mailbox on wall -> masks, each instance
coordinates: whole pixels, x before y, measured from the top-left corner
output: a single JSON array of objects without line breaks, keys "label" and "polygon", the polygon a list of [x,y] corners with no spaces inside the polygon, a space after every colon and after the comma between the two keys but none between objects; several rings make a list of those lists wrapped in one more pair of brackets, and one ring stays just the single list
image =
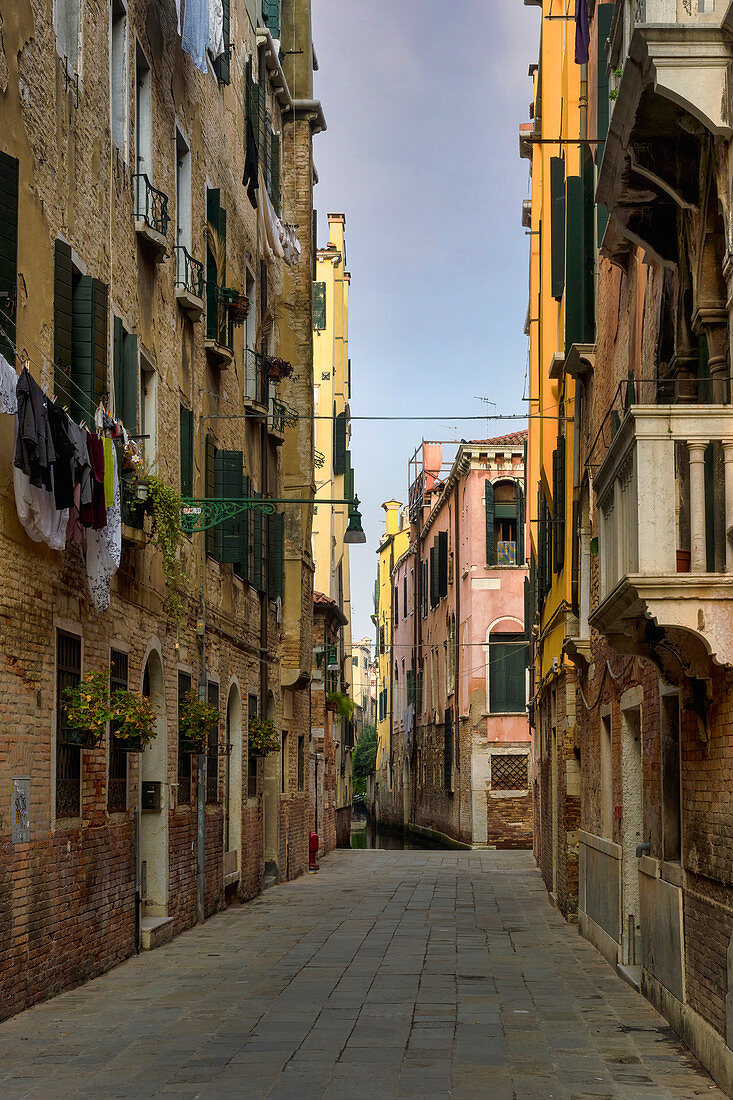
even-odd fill
[{"label": "mailbox on wall", "polygon": [[158,781],[142,781],[142,798],[141,807],[143,811],[161,811],[161,790],[162,784]]}]

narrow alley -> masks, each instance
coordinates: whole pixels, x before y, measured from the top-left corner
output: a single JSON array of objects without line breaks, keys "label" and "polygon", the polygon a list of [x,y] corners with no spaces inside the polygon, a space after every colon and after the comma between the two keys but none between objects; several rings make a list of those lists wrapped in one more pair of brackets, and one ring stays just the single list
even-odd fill
[{"label": "narrow alley", "polygon": [[6,1100],[27,1097],[255,1097],[341,1100],[390,1097],[453,1098],[698,1097],[718,1091],[666,1024],[551,907],[531,853],[500,851],[338,851],[323,859],[320,872],[272,889],[255,901],[226,911],[153,953],[129,961],[89,983],[28,1010],[0,1026],[0,1095]]}]

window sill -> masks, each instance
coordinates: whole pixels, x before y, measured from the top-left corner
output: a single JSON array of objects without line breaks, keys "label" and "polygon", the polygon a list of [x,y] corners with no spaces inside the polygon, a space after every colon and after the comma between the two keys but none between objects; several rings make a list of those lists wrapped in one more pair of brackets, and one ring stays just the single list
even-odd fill
[{"label": "window sill", "polygon": [[188,316],[190,321],[194,323],[200,321],[204,313],[205,305],[203,299],[197,296],[186,287],[176,287],[176,298],[180,307]]},{"label": "window sill", "polygon": [[527,713],[526,708],[520,711],[504,712],[482,712],[482,718],[492,718],[515,717],[527,718]]},{"label": "window sill", "polygon": [[234,357],[234,353],[233,349],[221,344],[216,340],[207,337],[205,340],[205,350],[213,359],[220,370],[228,369],[232,364]]},{"label": "window sill", "polygon": [[510,790],[506,791],[498,790],[489,790],[489,796],[495,798],[527,798],[530,794],[529,788],[522,790]]},{"label": "window sill", "polygon": [[135,231],[139,239],[149,246],[155,263],[163,263],[167,258],[167,238],[157,230],[152,227],[145,218],[136,218],[134,223],[135,227]]}]

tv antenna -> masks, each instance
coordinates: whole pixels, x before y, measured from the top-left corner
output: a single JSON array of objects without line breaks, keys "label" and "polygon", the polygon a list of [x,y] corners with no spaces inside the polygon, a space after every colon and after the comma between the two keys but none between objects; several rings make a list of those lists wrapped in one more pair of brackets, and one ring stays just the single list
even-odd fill
[{"label": "tv antenna", "polygon": [[[484,397],[479,396],[475,395],[474,399],[478,400],[485,404],[487,407],[490,406],[496,409],[497,405],[496,403]],[[486,436],[488,440],[489,437],[489,416],[487,411],[486,432]]]}]

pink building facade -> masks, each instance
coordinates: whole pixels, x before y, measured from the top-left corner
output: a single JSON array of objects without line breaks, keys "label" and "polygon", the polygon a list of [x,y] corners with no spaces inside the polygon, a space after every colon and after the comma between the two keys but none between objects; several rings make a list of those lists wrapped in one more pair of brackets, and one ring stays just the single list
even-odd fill
[{"label": "pink building facade", "polygon": [[423,444],[423,463],[410,489],[411,545],[393,570],[392,734],[389,766],[378,777],[377,812],[383,821],[477,847],[531,847],[532,812],[529,788],[531,743],[527,714],[527,645],[524,620],[527,551],[524,468],[526,432],[487,441],[462,444],[446,478],[434,478],[436,444]]}]

